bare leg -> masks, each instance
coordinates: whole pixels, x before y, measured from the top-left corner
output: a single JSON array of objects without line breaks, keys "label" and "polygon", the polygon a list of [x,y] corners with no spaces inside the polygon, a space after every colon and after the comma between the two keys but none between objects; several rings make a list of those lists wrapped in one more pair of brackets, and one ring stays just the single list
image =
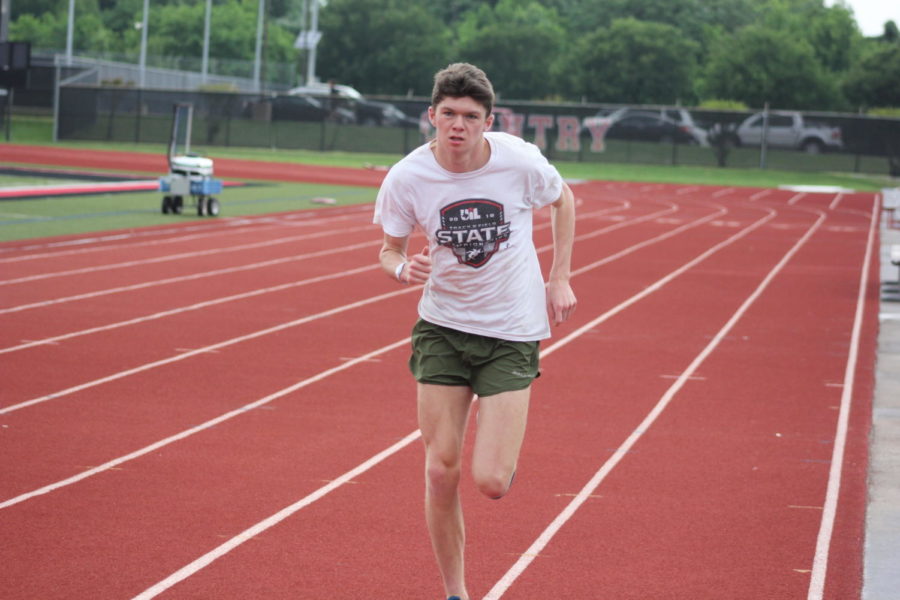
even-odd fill
[{"label": "bare leg", "polygon": [[468,599],[464,574],[464,557],[465,535],[463,516],[458,490],[460,478],[462,448],[469,412],[473,398],[472,389],[462,386],[444,386],[419,383],[418,388],[418,418],[426,455],[426,475],[425,512],[433,549],[443,579],[446,595],[457,595],[464,600]]},{"label": "bare leg", "polygon": [[525,432],[530,394],[530,387],[522,390],[510,391],[479,399],[477,426],[472,468],[473,476],[478,489],[489,498],[498,499],[505,495],[509,489],[516,467]]}]

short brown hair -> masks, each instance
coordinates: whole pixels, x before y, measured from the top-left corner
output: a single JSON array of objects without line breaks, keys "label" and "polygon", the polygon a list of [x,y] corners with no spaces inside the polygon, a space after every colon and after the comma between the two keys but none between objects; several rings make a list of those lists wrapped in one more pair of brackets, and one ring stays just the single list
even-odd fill
[{"label": "short brown hair", "polygon": [[436,73],[434,77],[434,85],[432,93],[432,106],[436,107],[444,98],[449,97],[457,98],[470,97],[484,106],[486,111],[486,116],[491,115],[495,98],[492,85],[483,70],[473,65],[466,63],[453,63]]}]

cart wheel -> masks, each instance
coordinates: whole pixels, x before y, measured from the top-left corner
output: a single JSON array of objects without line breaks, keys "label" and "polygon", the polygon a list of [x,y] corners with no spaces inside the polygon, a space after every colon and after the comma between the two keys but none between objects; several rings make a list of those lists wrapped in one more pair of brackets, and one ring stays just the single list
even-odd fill
[{"label": "cart wheel", "polygon": [[171,207],[174,214],[181,214],[183,210],[183,200],[182,196],[174,196]]},{"label": "cart wheel", "polygon": [[207,201],[208,203],[207,197],[203,196],[199,196],[197,203],[197,212],[198,216],[205,216],[207,213]]},{"label": "cart wheel", "polygon": [[172,211],[172,200],[170,196],[164,196],[162,203],[162,213],[167,214]]},{"label": "cart wheel", "polygon": [[206,205],[206,211],[207,215],[212,216],[218,216],[220,212],[220,207],[219,203],[217,199],[213,197],[208,197]]}]

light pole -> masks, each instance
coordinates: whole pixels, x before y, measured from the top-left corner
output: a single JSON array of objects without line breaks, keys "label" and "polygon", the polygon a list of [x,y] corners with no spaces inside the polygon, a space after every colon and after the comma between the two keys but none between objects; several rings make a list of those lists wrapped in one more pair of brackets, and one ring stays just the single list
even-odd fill
[{"label": "light pole", "polygon": [[67,30],[66,53],[66,62],[67,66],[71,66],[72,62],[74,30],[74,10],[75,0],[69,0]]},{"label": "light pole", "polygon": [[139,64],[139,88],[143,88],[145,84],[146,56],[147,52],[147,38],[148,24],[149,0],[144,0],[143,5],[143,18],[141,26],[141,42]]},{"label": "light pole", "polygon": [[307,57],[307,86],[315,82],[316,47],[319,40],[318,23],[318,8],[319,4],[318,0],[311,0],[311,20],[309,37],[310,41]]},{"label": "light pole", "polygon": [[204,36],[201,75],[201,83],[205,84],[207,80],[208,68],[209,47],[210,31],[211,10],[212,0],[206,0],[206,5],[204,27]]},{"label": "light pole", "polygon": [[257,31],[255,51],[254,68],[253,76],[256,92],[261,92],[260,72],[262,38],[264,20],[265,4],[265,0],[259,0]]}]

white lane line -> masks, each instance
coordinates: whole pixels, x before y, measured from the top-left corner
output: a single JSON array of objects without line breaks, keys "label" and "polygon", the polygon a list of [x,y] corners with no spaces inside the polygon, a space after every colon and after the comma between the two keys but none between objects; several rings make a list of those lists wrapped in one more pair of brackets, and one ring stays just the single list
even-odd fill
[{"label": "white lane line", "polygon": [[[37,274],[5,280],[0,280],[0,285],[10,285],[61,277],[94,273],[117,269],[156,264],[200,257],[261,248],[267,248],[276,245],[334,236],[334,230],[323,231],[271,239],[251,243],[211,248],[195,251],[164,255],[151,258],[119,262],[54,272]],[[345,229],[344,232],[356,232],[375,229],[375,225],[364,225]]]},{"label": "white lane line", "polygon": [[[37,254],[31,254],[6,257],[0,257],[0,264],[61,257],[111,250],[152,246],[170,243],[176,243],[209,237],[251,233],[297,225],[309,226],[329,223],[335,221],[359,218],[363,211],[358,215],[343,213],[339,215],[323,216],[311,215],[302,221],[299,216],[304,213],[289,214],[277,220],[267,217],[223,217],[215,227],[209,224],[163,229],[140,230],[123,233],[72,239],[43,244],[30,244],[26,246],[0,248],[0,253],[23,252],[61,248],[57,251],[47,251]],[[137,240],[144,237],[145,241],[116,244],[108,243],[123,240]],[[159,237],[170,234],[174,237],[158,239],[146,239],[150,237]],[[365,212],[370,215],[372,208],[368,207]],[[202,233],[190,233],[197,231]]]},{"label": "white lane line", "polygon": [[37,340],[28,340],[16,346],[0,348],[0,354],[8,353],[46,344],[55,344],[62,341],[82,336],[115,329],[198,310],[212,306],[313,284],[342,277],[350,276],[379,268],[378,264],[370,264],[365,266],[330,274],[282,284],[265,288],[261,288],[238,294],[222,297],[126,320]]},{"label": "white lane line", "polygon": [[842,193],[838,193],[829,205],[829,210],[834,210],[837,208],[844,196],[844,192],[840,192]]},{"label": "white lane line", "polygon": [[[24,494],[0,504],[0,508],[2,508],[20,502],[36,495],[39,495],[47,492],[81,480],[89,476],[99,473],[106,469],[111,468],[138,456],[145,454],[144,450],[140,450],[135,453],[130,454],[125,457],[121,457],[113,460],[100,467],[92,470],[55,483],[43,487],[38,490]],[[172,442],[188,436],[183,432],[172,437],[157,443],[149,447],[155,449]],[[367,360],[370,360],[378,354],[370,353],[358,359],[354,359],[353,364]],[[761,225],[764,221],[773,216],[771,213],[769,216],[750,226],[744,231],[747,232]],[[396,295],[420,288],[420,286],[416,286],[407,288],[393,294]],[[194,350],[191,354],[198,354],[209,351],[211,347]],[[728,239],[735,242],[742,234],[738,233]],[[560,344],[556,344],[555,346],[545,350],[542,356],[552,351]],[[713,251],[709,250],[699,256],[704,257],[710,256]],[[592,268],[604,263],[604,261],[597,261]],[[699,262],[700,258],[694,260],[687,264],[692,264]],[[98,385],[104,381],[89,382],[94,385]],[[247,406],[238,410],[237,412],[243,412],[247,410]],[[13,407],[9,407],[0,411],[1,414]],[[610,316],[615,313],[611,311],[606,316]],[[723,243],[716,246],[719,247],[724,247]],[[350,366],[347,362],[343,367]],[[642,295],[649,293],[645,290]],[[585,268],[578,271],[585,272]],[[221,347],[221,344],[214,347]],[[668,234],[663,234],[660,238]],[[183,355],[179,355],[176,359]]]},{"label": "white lane line", "polygon": [[824,509],[817,540],[807,600],[819,600],[823,598],[830,546],[840,491],[849,418],[852,402],[862,324],[864,315],[866,290],[868,286],[868,277],[877,227],[877,199],[872,209],[866,250],[861,271],[854,322],[852,328],[850,349],[845,369],[844,382],[826,493]]},{"label": "white lane line", "polygon": [[[15,346],[0,349],[0,354],[21,350],[37,346],[140,323],[230,301],[241,299],[266,293],[281,291],[288,288],[326,280],[341,275],[334,274],[315,278],[284,284],[211,300],[135,318],[37,340],[26,340]],[[201,273],[183,277],[191,279],[239,271],[251,270],[297,260],[305,260],[342,251],[352,250],[367,246],[372,246],[382,243],[378,241],[371,241],[359,245],[349,246],[331,251],[323,250],[314,253],[289,257]],[[173,283],[173,279],[148,282],[111,290],[103,290],[98,293],[103,294],[121,291],[132,291],[141,287]],[[582,235],[575,240],[586,239],[625,225],[635,224],[648,220],[649,216],[634,219],[626,223]],[[44,306],[43,302],[0,310],[0,314]],[[612,211],[623,210],[619,208],[610,208],[584,214],[585,218],[601,215]],[[376,263],[347,271],[343,273],[352,274],[377,268]],[[54,303],[84,298],[78,296],[44,302]],[[550,227],[548,223],[535,229]]]},{"label": "white lane line", "polygon": [[45,307],[63,303],[88,299],[112,294],[121,293],[176,283],[199,280],[204,278],[273,266],[325,256],[330,256],[339,252],[347,252],[382,244],[382,240],[373,240],[336,248],[329,248],[313,252],[274,259],[233,267],[229,267],[157,280],[140,282],[135,284],[123,286],[30,303],[0,309],[0,315]]},{"label": "white lane line", "polygon": [[0,415],[10,413],[21,409],[88,389],[110,382],[199,355],[298,326],[306,323],[325,318],[344,312],[420,289],[422,286],[408,286],[395,291],[374,296],[271,327],[166,358],[144,364],[134,368],[121,371],[105,377],[97,379],[37,398],[0,408]]},{"label": "white lane line", "polygon": [[[279,523],[299,510],[338,488],[340,485],[328,485],[301,500],[253,526],[187,565],[135,597],[134,600],[149,600],[182,581],[188,578],[248,540]],[[408,445],[421,436],[420,431],[416,430],[412,432],[397,444],[383,451],[337,479],[342,484],[370,468],[369,463],[374,460],[380,462]],[[677,272],[682,272],[711,255],[716,251],[734,242],[773,217],[775,213],[771,213],[739,233],[734,235],[726,241],[716,245],[716,250],[710,249],[680,268]],[[541,352],[542,359],[557,349],[567,344],[588,330],[589,328],[583,327]],[[597,324],[621,310],[617,307],[591,322]],[[669,281],[675,276],[671,274],[650,287],[655,290],[662,287],[661,281]],[[624,307],[633,303],[633,298],[619,305]],[[645,291],[638,295],[642,297],[650,293]]]},{"label": "white lane line", "polygon": [[136,596],[133,600],[147,600],[153,598],[181,581],[193,575],[240,545],[279,523],[309,505],[380,463],[407,446],[420,437],[420,432],[416,430],[388,448],[372,457],[328,484],[266,519],[256,524],[207,553]]},{"label": "white lane line", "polygon": [[[233,235],[253,235],[272,230],[286,230],[288,224],[266,222],[248,223],[236,221],[233,217],[228,228],[207,229],[196,233],[192,233],[157,239],[149,239],[127,243],[107,243],[119,239],[132,239],[127,233],[120,236],[108,236],[91,240],[86,240],[82,246],[53,252],[47,252],[6,257],[0,257],[0,264],[6,264],[42,260],[52,260],[74,256],[107,251],[114,252],[119,252],[142,248],[149,248],[213,238],[222,238]],[[341,219],[333,218],[328,221],[351,219],[350,215]],[[309,225],[313,225],[312,221],[307,223]],[[358,220],[359,216],[352,219]],[[88,245],[95,242],[95,245]]]},{"label": "white lane line", "polygon": [[[498,600],[523,572],[581,506],[596,490],[599,485],[657,419],[677,393],[767,287],[788,262],[820,227],[826,216],[821,212],[819,218],[782,258],[732,316],[707,346],[696,356],[692,362],[666,392],[638,426],[594,475],[576,496],[540,535],[511,568],[505,573],[484,598],[484,600]],[[580,329],[556,344],[567,343],[570,337],[575,335]]]},{"label": "white lane line", "polygon": [[[0,408],[0,416],[21,409],[65,396],[185,359],[276,332],[322,318],[415,290],[421,286],[412,286],[396,291],[380,295],[284,323],[265,329],[155,361],[49,394],[15,404]],[[627,249],[573,272],[573,275],[594,268],[623,256],[637,249],[674,235],[671,231],[640,243],[631,250]],[[695,222],[699,224],[717,215],[714,213]],[[544,252],[553,246],[541,247],[537,252]],[[690,228],[690,224],[673,231],[678,231]],[[606,227],[611,231],[622,224]],[[646,216],[633,221],[637,222],[646,218]],[[595,231],[584,236],[592,237]],[[362,245],[373,245],[369,243]]]},{"label": "white lane line", "polygon": [[[51,306],[57,304],[94,298],[111,294],[128,292],[157,286],[189,281],[226,274],[250,270],[255,270],[262,267],[272,266],[298,260],[306,260],[339,252],[350,251],[362,248],[382,244],[381,240],[373,240],[365,242],[331,249],[325,249],[310,253],[285,257],[234,267],[227,267],[209,271],[151,281],[147,281],[129,285],[83,293],[70,296],[41,301],[4,308],[0,308],[0,315]],[[585,217],[598,215],[623,209],[615,208],[608,208],[584,214]],[[534,230],[550,227],[549,223],[538,226]],[[327,234],[334,235],[334,230]]]},{"label": "white lane line", "polygon": [[73,476],[25,493],[0,503],[0,510],[35,497],[72,484],[150,453],[163,447],[201,432],[254,409],[259,408],[277,399],[285,396],[342,371],[409,343],[409,338],[405,338],[331,368],[274,393],[191,428],[130,453],[114,459]]}]

